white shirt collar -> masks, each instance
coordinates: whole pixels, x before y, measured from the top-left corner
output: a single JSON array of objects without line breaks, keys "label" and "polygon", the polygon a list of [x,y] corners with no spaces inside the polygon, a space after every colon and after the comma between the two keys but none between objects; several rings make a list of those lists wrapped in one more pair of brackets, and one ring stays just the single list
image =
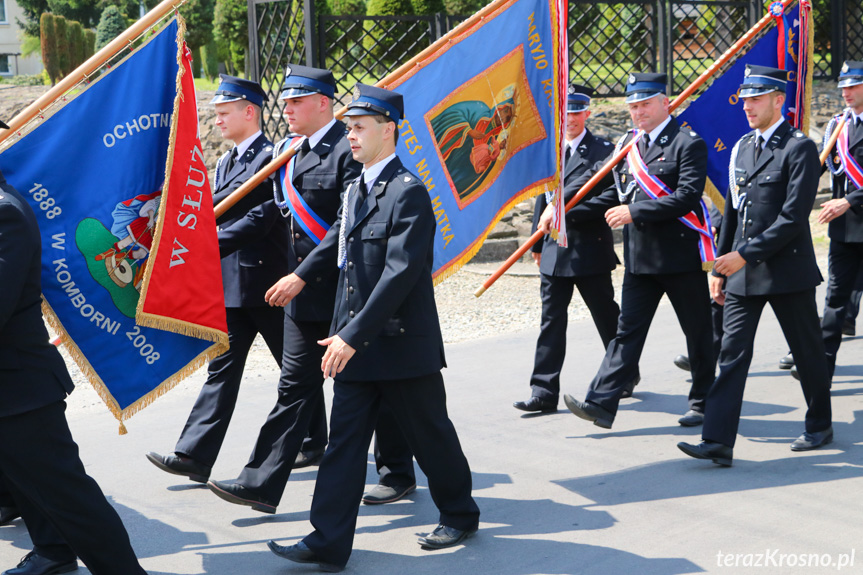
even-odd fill
[{"label": "white shirt collar", "polygon": [[336,124],[336,119],[334,118],[323,127],[317,131],[308,138],[310,147],[313,148],[319,143],[328,132],[332,126]]},{"label": "white shirt collar", "polygon": [[764,144],[762,145],[766,146],[766,144],[770,139],[778,127],[786,120],[782,116],[778,121],[763,132],[759,130],[756,130],[756,140],[759,135],[763,138]]},{"label": "white shirt collar", "polygon": [[649,141],[651,147],[656,142],[662,132],[671,121],[671,115],[668,115],[666,119],[649,133],[648,135],[650,139]]},{"label": "white shirt collar", "polygon": [[852,119],[855,121],[859,121],[857,120],[863,121],[863,113],[859,114],[857,114],[852,111]]},{"label": "white shirt collar", "polygon": [[369,168],[363,168],[361,176],[365,182],[367,190],[370,191],[375,184],[383,169],[397,156],[393,153]]},{"label": "white shirt collar", "polygon": [[240,143],[235,146],[237,150],[237,159],[241,158],[258,137],[263,133],[259,130],[254,134]]},{"label": "white shirt collar", "polygon": [[570,141],[567,141],[567,144],[571,150],[573,154],[576,152],[577,148],[583,140],[586,134],[587,130],[586,131],[586,127],[576,138]]}]

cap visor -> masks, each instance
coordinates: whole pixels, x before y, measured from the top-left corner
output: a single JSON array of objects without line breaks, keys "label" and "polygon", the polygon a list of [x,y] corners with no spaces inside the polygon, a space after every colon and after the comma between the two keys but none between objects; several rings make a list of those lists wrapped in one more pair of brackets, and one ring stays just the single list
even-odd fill
[{"label": "cap visor", "polygon": [[366,108],[348,108],[343,115],[346,116],[353,116],[376,115],[385,115],[378,111]]},{"label": "cap visor", "polygon": [[303,88],[289,88],[283,90],[278,98],[281,100],[293,98],[297,98],[314,94],[318,94],[319,92],[310,90]]},{"label": "cap visor", "polygon": [[766,94],[773,92],[780,92],[779,88],[771,88],[760,87],[756,88],[740,88],[739,98],[744,98],[760,96]]},{"label": "cap visor", "polygon": [[210,104],[227,103],[242,100],[242,98],[234,96],[222,95],[216,95],[210,102]]},{"label": "cap visor", "polygon": [[567,113],[574,113],[584,111],[588,109],[590,105],[584,104],[571,104],[567,106]]},{"label": "cap visor", "polygon": [[856,85],[863,84],[863,78],[857,77],[846,77],[848,78],[841,79],[838,84],[838,88],[852,87]]},{"label": "cap visor", "polygon": [[627,95],[625,99],[625,103],[628,104],[635,103],[647,100],[660,95],[665,95],[660,92],[650,93],[638,92]]}]

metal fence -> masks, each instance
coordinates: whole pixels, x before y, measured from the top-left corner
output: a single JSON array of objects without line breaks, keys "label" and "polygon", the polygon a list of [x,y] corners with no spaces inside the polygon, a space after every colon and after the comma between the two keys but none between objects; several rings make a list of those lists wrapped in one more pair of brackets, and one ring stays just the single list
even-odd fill
[{"label": "metal fence", "polygon": [[[672,93],[679,93],[764,15],[769,2],[761,0],[628,0],[619,3],[606,0],[570,0],[568,18],[570,79],[593,86],[599,96],[615,96],[623,93],[623,80],[632,70],[667,72]],[[332,70],[338,83],[337,99],[343,104],[355,82],[374,83],[439,39],[466,17],[441,14],[391,17],[314,15],[314,0],[249,0],[249,77],[259,80],[271,95],[277,96],[287,63],[300,63]],[[814,77],[820,79],[836,78],[844,60],[863,60],[863,0],[813,0],[815,39]],[[265,109],[266,130],[269,134],[286,133],[275,96]]]}]

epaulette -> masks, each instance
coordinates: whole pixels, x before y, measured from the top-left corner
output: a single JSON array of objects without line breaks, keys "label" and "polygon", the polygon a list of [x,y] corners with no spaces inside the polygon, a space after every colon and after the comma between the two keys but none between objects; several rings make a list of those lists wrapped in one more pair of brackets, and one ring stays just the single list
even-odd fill
[{"label": "epaulette", "polygon": [[795,130],[793,133],[794,137],[799,139],[805,137],[805,135],[802,131],[798,130]]}]

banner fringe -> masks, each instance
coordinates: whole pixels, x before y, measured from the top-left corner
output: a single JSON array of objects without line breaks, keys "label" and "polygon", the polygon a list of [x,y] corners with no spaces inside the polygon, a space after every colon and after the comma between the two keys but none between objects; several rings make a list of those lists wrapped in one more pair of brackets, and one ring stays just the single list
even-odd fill
[{"label": "banner fringe", "polygon": [[559,177],[556,177],[535,183],[512,197],[498,212],[492,220],[490,224],[474,242],[459,256],[453,260],[445,267],[438,271],[433,277],[433,286],[438,285],[456,273],[476,255],[493,229],[507,213],[519,203],[526,200],[544,193],[546,187],[559,185]]}]

